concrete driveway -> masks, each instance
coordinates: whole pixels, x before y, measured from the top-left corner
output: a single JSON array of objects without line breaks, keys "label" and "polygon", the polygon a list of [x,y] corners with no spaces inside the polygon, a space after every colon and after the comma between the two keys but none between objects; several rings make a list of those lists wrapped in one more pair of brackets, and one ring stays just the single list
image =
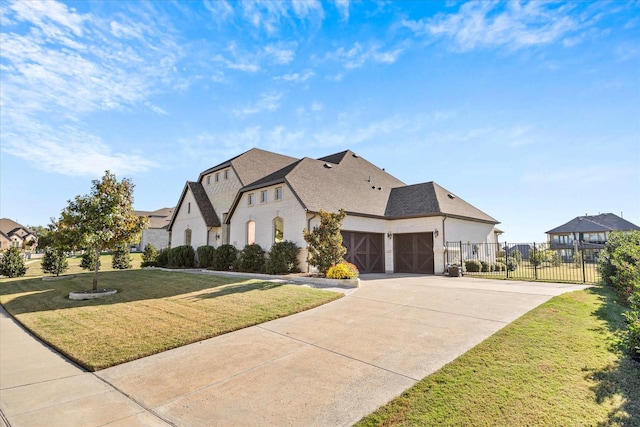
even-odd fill
[{"label": "concrete driveway", "polygon": [[587,287],[578,285],[500,281],[432,276],[364,275],[359,289],[348,292],[344,298],[312,310],[90,374],[102,380],[100,385],[130,400],[130,405],[141,410],[132,415],[113,418],[114,424],[92,423],[86,418],[84,425],[268,426],[348,426],[400,394],[415,383],[465,352],[523,314],[556,295]]}]

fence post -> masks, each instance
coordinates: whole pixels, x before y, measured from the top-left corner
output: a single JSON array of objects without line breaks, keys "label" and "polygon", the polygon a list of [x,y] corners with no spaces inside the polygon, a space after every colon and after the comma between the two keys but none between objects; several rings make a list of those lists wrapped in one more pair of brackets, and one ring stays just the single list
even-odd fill
[{"label": "fence post", "polygon": [[508,245],[506,241],[505,240],[504,247],[505,256],[506,272],[506,277],[508,280],[509,276],[509,261],[508,263],[509,256]]},{"label": "fence post", "polygon": [[584,245],[585,244],[581,244],[582,271],[583,277],[583,283],[586,283],[585,261]]},{"label": "fence post", "polygon": [[[538,280],[537,267],[537,261],[538,259],[536,251],[537,251],[536,245],[535,241],[533,244],[533,248],[534,266],[534,277],[536,281]],[[529,261],[531,262],[531,256]]]},{"label": "fence post", "polygon": [[460,252],[460,264],[461,262],[460,268],[463,273],[464,273],[464,257],[463,252],[462,241],[459,242]]}]

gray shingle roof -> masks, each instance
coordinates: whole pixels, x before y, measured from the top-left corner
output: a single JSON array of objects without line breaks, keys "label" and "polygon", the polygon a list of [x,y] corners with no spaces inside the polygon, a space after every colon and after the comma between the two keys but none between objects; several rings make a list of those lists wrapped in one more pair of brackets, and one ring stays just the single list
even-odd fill
[{"label": "gray shingle roof", "polygon": [[546,232],[546,234],[592,232],[621,231],[640,230],[640,227],[612,213],[606,213],[593,216],[579,216],[560,226]]},{"label": "gray shingle roof", "polygon": [[219,170],[229,167],[233,168],[241,183],[244,186],[256,181],[299,160],[298,159],[256,148],[254,148],[231,159],[217,165],[201,173],[198,182],[201,182],[204,176],[213,172]]},{"label": "gray shingle roof", "polygon": [[175,208],[162,208],[155,211],[139,211],[137,210],[133,212],[137,216],[144,216],[148,218],[149,223],[148,228],[151,229],[160,229],[167,228],[169,224],[173,214]]},{"label": "gray shingle roof", "polygon": [[208,227],[220,227],[221,223],[219,218],[215,211],[213,206],[210,201],[202,184],[198,182],[188,182],[187,184],[193,195],[205,222]]},{"label": "gray shingle roof", "polygon": [[445,215],[456,217],[473,219],[487,222],[497,224],[497,220],[435,183],[435,181],[402,187],[394,188],[390,195],[385,214],[388,218],[406,218],[439,215]]}]

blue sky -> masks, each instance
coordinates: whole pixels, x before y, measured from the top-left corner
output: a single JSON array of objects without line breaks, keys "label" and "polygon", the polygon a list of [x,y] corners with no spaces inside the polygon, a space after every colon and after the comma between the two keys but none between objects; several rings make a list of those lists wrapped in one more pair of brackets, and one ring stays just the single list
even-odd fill
[{"label": "blue sky", "polygon": [[640,226],[640,1],[585,2],[327,1],[214,1],[1,2],[0,75],[0,214],[24,225],[46,225],[74,196],[90,192],[91,182],[108,170],[135,182],[135,209],[152,210],[175,205],[186,181],[196,179],[201,171],[254,147],[294,156],[315,158],[350,149],[409,184],[434,181],[501,221],[504,241],[545,241],[545,232],[579,215],[613,212]]}]

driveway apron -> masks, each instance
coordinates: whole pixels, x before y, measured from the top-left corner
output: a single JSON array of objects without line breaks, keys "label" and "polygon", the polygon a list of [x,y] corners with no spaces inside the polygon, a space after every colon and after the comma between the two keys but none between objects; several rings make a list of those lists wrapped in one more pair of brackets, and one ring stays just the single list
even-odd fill
[{"label": "driveway apron", "polygon": [[[129,398],[129,402],[120,419],[127,419],[125,424],[74,424],[82,425],[269,426],[349,426],[400,394],[418,381],[456,358],[523,314],[556,295],[587,287],[579,285],[517,282],[435,276],[366,275],[361,278],[361,287],[341,299],[311,310],[93,373],[73,372],[60,376],[74,384],[86,374],[99,383],[95,388],[106,395]],[[6,404],[7,389],[17,388],[3,380],[2,409],[12,426],[25,425],[18,416],[34,412]],[[104,400],[94,400],[93,405],[102,405]]]}]

